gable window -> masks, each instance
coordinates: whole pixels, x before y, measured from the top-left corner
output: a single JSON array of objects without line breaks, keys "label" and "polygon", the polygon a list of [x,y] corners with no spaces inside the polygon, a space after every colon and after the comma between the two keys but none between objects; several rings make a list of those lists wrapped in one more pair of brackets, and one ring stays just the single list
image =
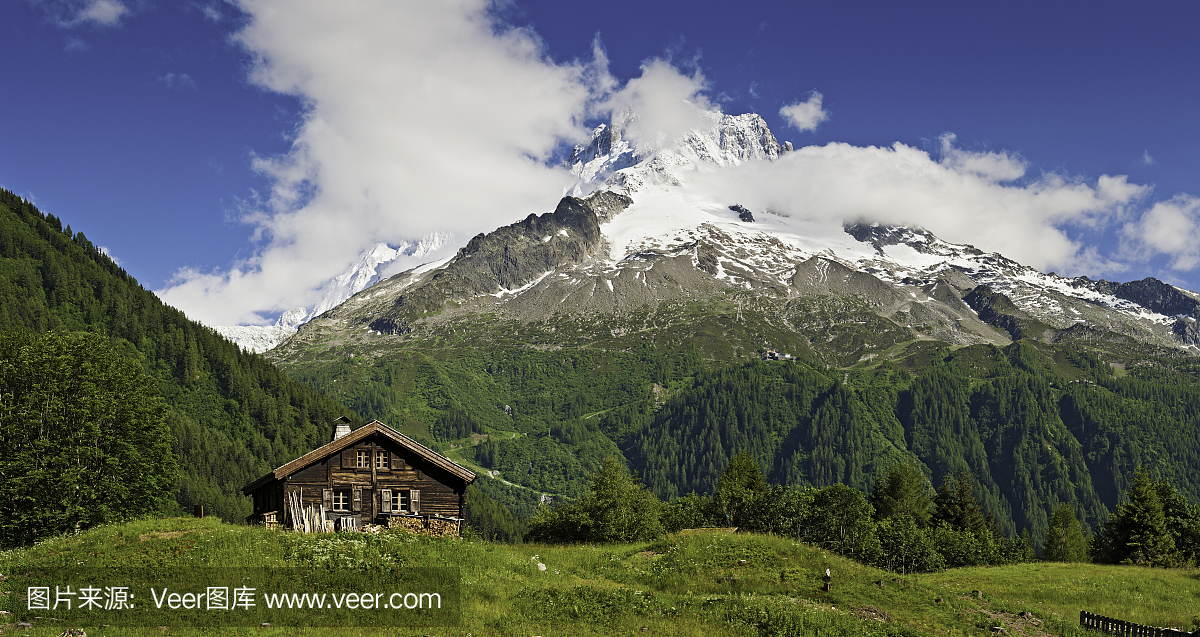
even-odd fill
[{"label": "gable window", "polygon": [[368,451],[364,450],[358,450],[357,453],[357,462],[356,466],[359,468],[369,468],[369,455]]},{"label": "gable window", "polygon": [[389,453],[385,451],[376,451],[376,462],[375,467],[378,469],[389,469]]},{"label": "gable window", "polygon": [[332,509],[335,511],[349,511],[350,497],[350,490],[333,490]]}]

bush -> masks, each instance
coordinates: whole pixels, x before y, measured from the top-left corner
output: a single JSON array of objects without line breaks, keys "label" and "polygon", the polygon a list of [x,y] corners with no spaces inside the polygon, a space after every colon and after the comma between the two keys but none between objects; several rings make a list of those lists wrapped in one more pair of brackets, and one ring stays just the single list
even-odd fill
[{"label": "bush", "polygon": [[900,514],[883,520],[877,524],[876,531],[880,546],[880,555],[875,564],[881,568],[901,573],[930,572],[945,569],[946,561],[936,549],[933,540],[927,532],[919,528],[912,516]]},{"label": "bush", "polygon": [[802,539],[864,563],[873,563],[878,559],[880,548],[873,519],[873,508],[859,491],[842,484],[836,484],[819,490],[814,494],[811,506],[804,517]]},{"label": "bush", "polygon": [[579,542],[629,542],[655,539],[662,536],[664,531],[661,521],[662,503],[637,480],[614,458],[608,458],[601,469],[594,475],[592,488],[579,499],[553,508],[542,506],[531,522],[526,538],[530,542],[564,543]]},{"label": "bush", "polygon": [[683,529],[712,527],[717,526],[717,522],[713,514],[711,498],[693,493],[679,498],[662,508],[661,522],[666,532],[675,533]]}]

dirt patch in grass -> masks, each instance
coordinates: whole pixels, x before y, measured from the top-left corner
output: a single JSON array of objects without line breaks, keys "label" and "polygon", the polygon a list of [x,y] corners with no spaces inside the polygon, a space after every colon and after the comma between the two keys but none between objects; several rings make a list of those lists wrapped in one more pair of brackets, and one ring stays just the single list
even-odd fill
[{"label": "dirt patch in grass", "polygon": [[866,619],[884,622],[888,622],[892,621],[892,617],[885,612],[871,605],[851,607],[853,614],[861,619]]}]

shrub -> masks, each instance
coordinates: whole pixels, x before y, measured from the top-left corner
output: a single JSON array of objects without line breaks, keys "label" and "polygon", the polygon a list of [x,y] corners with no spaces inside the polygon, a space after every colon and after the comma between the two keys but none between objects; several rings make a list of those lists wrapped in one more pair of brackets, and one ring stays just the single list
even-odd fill
[{"label": "shrub", "polygon": [[662,503],[637,480],[614,458],[608,458],[601,469],[593,476],[592,488],[580,498],[554,508],[543,506],[531,521],[526,539],[533,542],[563,543],[578,542],[628,542],[654,539],[662,536],[664,531],[661,522]]},{"label": "shrub", "polygon": [[911,515],[900,514],[883,520],[877,524],[876,531],[880,546],[880,555],[875,564],[881,568],[901,573],[928,572],[942,570],[945,566],[945,560],[935,547],[933,540],[927,532],[919,528]]}]

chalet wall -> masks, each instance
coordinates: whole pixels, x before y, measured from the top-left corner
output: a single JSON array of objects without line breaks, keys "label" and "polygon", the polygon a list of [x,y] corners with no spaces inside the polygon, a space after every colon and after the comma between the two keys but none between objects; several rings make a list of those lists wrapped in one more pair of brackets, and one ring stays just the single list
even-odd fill
[{"label": "chalet wall", "polygon": [[[355,515],[363,523],[382,523],[386,518],[388,509],[380,499],[384,491],[404,494],[397,499],[402,506],[417,499],[419,507],[408,504],[406,509],[394,513],[410,513],[412,509],[424,516],[462,517],[465,487],[463,480],[381,434],[372,434],[352,446],[301,469],[279,481],[261,486],[254,493],[256,514],[281,509],[288,493],[300,493],[302,506],[325,506],[330,519],[346,515]],[[268,503],[278,503],[278,508],[272,509]],[[418,497],[413,499],[410,494],[415,491]]]}]

